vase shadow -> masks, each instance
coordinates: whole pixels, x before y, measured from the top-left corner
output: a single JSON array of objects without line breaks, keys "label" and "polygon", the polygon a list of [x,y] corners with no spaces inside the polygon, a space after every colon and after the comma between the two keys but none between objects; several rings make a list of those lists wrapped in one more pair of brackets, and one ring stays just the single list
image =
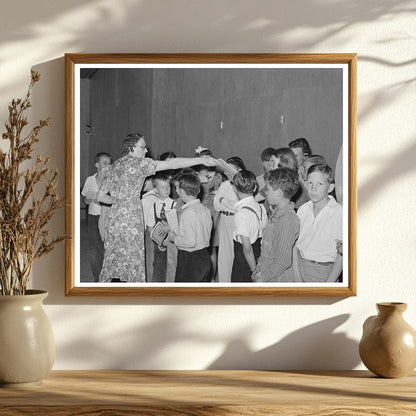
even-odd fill
[{"label": "vase shadow", "polygon": [[206,369],[262,369],[291,370],[295,369],[310,370],[334,370],[351,369],[360,363],[358,351],[358,343],[342,332],[334,332],[337,328],[346,322],[350,316],[349,314],[342,314],[304,327],[291,333],[275,344],[257,351],[252,351],[246,339],[240,338],[232,340],[226,347],[222,355],[210,364]]}]

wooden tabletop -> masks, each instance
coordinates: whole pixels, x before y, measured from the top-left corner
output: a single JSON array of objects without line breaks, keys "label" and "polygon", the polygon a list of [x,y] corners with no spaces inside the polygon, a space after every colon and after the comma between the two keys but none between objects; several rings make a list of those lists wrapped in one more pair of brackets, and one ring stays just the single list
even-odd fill
[{"label": "wooden tabletop", "polygon": [[416,371],[404,379],[385,379],[376,377],[366,371],[160,371],[53,371],[41,386],[33,387],[0,389],[0,415],[84,415],[152,415],[240,415],[258,416],[263,415],[307,416],[314,415],[341,415],[346,416],[361,415],[416,415]]}]

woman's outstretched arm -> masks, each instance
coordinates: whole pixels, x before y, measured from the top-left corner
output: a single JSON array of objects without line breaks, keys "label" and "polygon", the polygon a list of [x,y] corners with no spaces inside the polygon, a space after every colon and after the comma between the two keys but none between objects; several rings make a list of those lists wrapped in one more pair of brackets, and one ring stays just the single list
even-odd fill
[{"label": "woman's outstretched arm", "polygon": [[188,168],[197,165],[214,166],[218,165],[217,164],[215,159],[211,157],[196,157],[194,158],[176,158],[163,161],[156,161],[156,171],[161,171],[166,170]]}]

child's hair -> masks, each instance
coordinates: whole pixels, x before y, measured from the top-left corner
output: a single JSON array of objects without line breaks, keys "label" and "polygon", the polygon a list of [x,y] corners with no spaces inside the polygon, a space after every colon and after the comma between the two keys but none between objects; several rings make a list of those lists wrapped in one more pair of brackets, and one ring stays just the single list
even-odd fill
[{"label": "child's hair", "polygon": [[170,176],[163,172],[158,172],[152,177],[152,181],[153,187],[156,187],[156,180],[157,180],[170,183],[171,179],[170,180]]},{"label": "child's hair", "polygon": [[185,193],[189,196],[197,197],[200,191],[201,185],[201,183],[199,177],[194,173],[183,173],[178,176],[177,180],[179,189],[183,189]]},{"label": "child's hair", "polygon": [[293,169],[287,168],[279,168],[266,173],[265,176],[265,182],[269,184],[274,190],[281,189],[285,198],[290,199],[295,195],[299,188],[300,184],[297,173]]},{"label": "child's hair", "polygon": [[175,153],[171,151],[170,151],[162,153],[159,157],[159,160],[162,161],[166,160],[170,158],[175,158],[177,157]]},{"label": "child's hair", "polygon": [[274,148],[269,147],[265,149],[261,152],[261,160],[264,162],[270,161],[271,156],[274,154],[275,150]]},{"label": "child's hair", "polygon": [[292,148],[301,148],[303,153],[308,157],[312,154],[311,148],[308,142],[305,138],[297,138],[289,143],[289,147]]},{"label": "child's hair", "polygon": [[178,182],[181,175],[186,174],[192,174],[197,176],[197,172],[192,168],[183,168],[176,172],[171,178],[172,182]]},{"label": "child's hair", "polygon": [[110,154],[106,152],[100,152],[96,154],[94,158],[94,164],[98,163],[100,161],[101,157],[108,157],[110,159],[110,163],[112,163],[112,158]]},{"label": "child's hair", "polygon": [[235,174],[232,181],[237,191],[246,194],[253,194],[257,187],[256,177],[254,173],[250,171],[246,170],[242,170]]},{"label": "child's hair", "polygon": [[199,146],[196,150],[195,148],[195,153],[194,157],[208,156],[212,156],[213,155],[211,150],[210,149]]},{"label": "child's hair", "polygon": [[317,164],[326,164],[326,161],[324,157],[320,155],[312,155],[303,161],[312,164],[310,165]]},{"label": "child's hair", "polygon": [[315,164],[311,166],[310,166],[307,172],[307,176],[313,173],[314,172],[319,172],[327,176],[328,182],[331,184],[335,182],[335,179],[333,171],[329,165],[325,164]]},{"label": "child's hair", "polygon": [[295,155],[291,149],[287,147],[283,147],[285,148],[280,148],[276,150],[275,149],[274,155],[275,157],[280,159],[279,162],[278,167],[281,168],[289,168],[295,170],[297,170],[298,166],[297,160]]},{"label": "child's hair", "polygon": [[178,176],[180,176],[182,174],[192,174],[196,176],[197,176],[197,173],[194,168],[190,167],[186,168],[184,168],[179,171]]},{"label": "child's hair", "polygon": [[245,164],[241,158],[237,156],[234,156],[227,159],[226,162],[234,166],[240,170],[246,170]]},{"label": "child's hair", "polygon": [[123,140],[122,147],[122,155],[125,156],[132,152],[133,152],[135,146],[140,139],[144,139],[144,135],[140,133],[132,133],[127,135],[127,137]]}]

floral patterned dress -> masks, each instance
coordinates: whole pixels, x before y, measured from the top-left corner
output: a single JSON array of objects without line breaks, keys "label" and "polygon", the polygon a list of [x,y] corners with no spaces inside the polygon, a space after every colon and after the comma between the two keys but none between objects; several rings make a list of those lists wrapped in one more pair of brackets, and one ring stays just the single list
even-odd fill
[{"label": "floral patterned dress", "polygon": [[156,169],[156,162],[149,158],[140,159],[128,155],[120,158],[110,166],[103,179],[100,189],[110,194],[115,200],[109,211],[105,226],[104,236],[104,244],[105,252],[103,266],[99,278],[99,282],[110,282],[112,278],[117,278],[122,281],[144,283],[145,279],[144,225],[140,194],[146,177],[154,174]]}]

